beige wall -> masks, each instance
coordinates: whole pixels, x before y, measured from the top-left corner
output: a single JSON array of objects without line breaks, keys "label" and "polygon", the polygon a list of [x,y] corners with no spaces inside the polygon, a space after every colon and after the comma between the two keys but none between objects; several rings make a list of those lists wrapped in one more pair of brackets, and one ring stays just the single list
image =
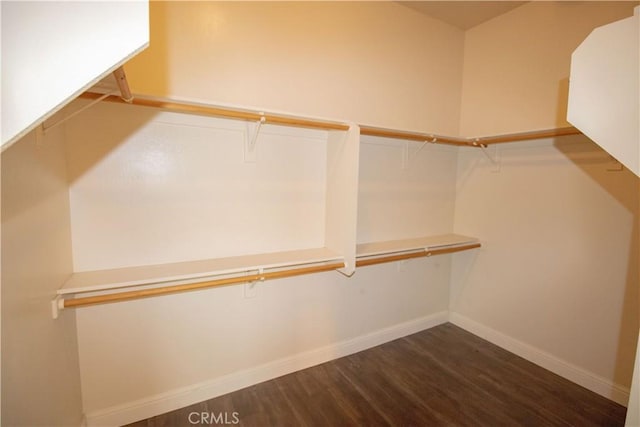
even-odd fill
[{"label": "beige wall", "polygon": [[482,250],[455,259],[451,293],[451,311],[471,320],[473,326],[490,328],[492,338],[502,335],[508,337],[511,343],[523,343],[534,351],[526,356],[546,354],[549,362],[563,362],[571,368],[560,373],[570,376],[584,370],[595,380],[586,385],[620,401],[630,384],[638,329],[638,287],[639,283],[638,218],[639,180],[629,171],[607,171],[614,166],[605,152],[583,136],[501,145],[499,153],[501,168],[497,174],[478,151],[461,151],[458,163],[458,189],[456,197],[455,231],[459,233],[478,236],[484,241]]},{"label": "beige wall", "polygon": [[391,139],[365,136],[361,138],[360,152],[357,236],[360,243],[439,235],[453,230],[453,216],[455,200],[455,173],[457,162],[457,148],[439,145],[427,145],[417,154],[420,144],[409,143],[409,159],[404,169],[402,158],[405,142]]},{"label": "beige wall", "polygon": [[[454,318],[499,343],[603,394],[622,402],[630,382],[638,327],[638,180],[627,170],[621,173],[606,172],[607,156],[592,143],[569,144],[564,141],[508,144],[498,149],[503,161],[501,173],[491,173],[481,154],[462,151],[459,157],[455,228],[457,232],[480,236],[485,246],[477,256],[470,254],[457,258],[453,273],[451,308]],[[532,2],[466,31],[460,129],[464,136],[479,136],[565,126],[571,53],[594,28],[632,15],[635,2]]]},{"label": "beige wall", "polygon": [[2,154],[2,389],[2,424],[10,426],[58,426],[81,425],[82,415],[75,315],[73,311],[66,312],[57,320],[53,320],[51,314],[51,302],[57,290],[72,271],[68,196],[62,126],[48,133],[46,138],[37,143],[34,133],[29,134]]},{"label": "beige wall", "polygon": [[465,34],[464,67],[460,129],[461,136],[478,136],[568,126],[566,116],[571,53],[594,28],[633,15],[633,7],[638,2],[553,2],[538,1],[528,3],[494,19],[468,30]]},{"label": "beige wall", "polygon": [[256,162],[244,162],[243,154],[245,122],[171,113],[137,107],[132,109],[105,103],[91,108],[76,120],[67,123],[67,136],[74,271],[97,270],[323,247],[325,242],[325,216],[327,132],[268,126],[263,127],[256,143]]},{"label": "beige wall", "polygon": [[151,6],[151,47],[126,65],[132,91],[160,96],[195,98],[211,102],[253,106],[267,110],[281,110],[299,114],[343,119],[371,125],[453,134],[458,131],[463,41],[463,31],[392,2],[154,2]]}]

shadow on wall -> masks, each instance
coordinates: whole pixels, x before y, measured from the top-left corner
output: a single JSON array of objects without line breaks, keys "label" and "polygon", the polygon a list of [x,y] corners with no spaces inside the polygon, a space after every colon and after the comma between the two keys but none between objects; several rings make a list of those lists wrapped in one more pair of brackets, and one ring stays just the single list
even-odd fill
[{"label": "shadow on wall", "polygon": [[[171,89],[169,83],[169,59],[167,50],[169,45],[168,30],[170,23],[167,17],[166,5],[162,2],[154,1],[149,3],[150,42],[149,47],[128,62],[125,66],[131,90],[135,94],[145,94],[155,96],[165,96],[171,94]],[[149,70],[154,70],[150,74]]]},{"label": "shadow on wall", "polygon": [[[167,48],[168,44],[166,27],[169,23],[163,2],[150,2],[149,6],[150,20],[150,46],[124,65],[130,87],[133,94],[145,94],[155,96],[161,96],[170,93],[168,74],[168,57]],[[120,120],[116,114],[102,116],[100,120],[94,120],[91,124],[95,129],[95,139],[84,144],[74,144],[73,152],[67,142],[67,158],[74,158],[74,162],[69,162],[68,173],[68,182],[71,186],[83,175],[113,151],[133,134],[156,116],[160,110],[145,110],[132,108],[129,112],[126,123]],[[127,106],[121,106],[102,103],[91,108],[108,108],[117,111],[127,111]],[[63,112],[81,108],[83,100],[77,100],[64,109]],[[89,114],[81,113],[76,120],[83,122],[91,119]],[[154,70],[153,74],[147,71]]]},{"label": "shadow on wall", "polygon": [[565,127],[570,125],[567,120],[568,107],[569,85],[569,77],[561,79],[558,83],[558,96],[556,110],[556,127]]},{"label": "shadow on wall", "polygon": [[[640,241],[640,179],[613,159],[607,164],[605,159],[607,154],[584,136],[589,145],[581,144],[562,143],[562,139],[557,139],[554,144],[558,150],[562,153],[629,212],[633,218],[629,243],[629,249],[619,255],[628,257],[626,264],[627,268],[626,278],[617,343],[616,362],[614,377],[614,383],[628,386],[632,374],[638,337],[640,306],[640,253],[639,249]],[[600,160],[592,160],[594,152]]]},{"label": "shadow on wall", "polygon": [[[159,110],[147,109],[125,105],[106,103],[100,103],[65,123],[66,138],[67,176],[69,187],[114,151],[159,114]],[[73,110],[83,107],[79,103],[84,103],[84,100],[79,100],[66,107]]]}]

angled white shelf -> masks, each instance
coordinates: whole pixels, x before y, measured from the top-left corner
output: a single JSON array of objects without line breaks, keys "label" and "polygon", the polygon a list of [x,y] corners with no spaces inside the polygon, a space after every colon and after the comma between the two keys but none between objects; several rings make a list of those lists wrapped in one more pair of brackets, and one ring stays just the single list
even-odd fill
[{"label": "angled white shelf", "polygon": [[572,54],[567,118],[572,124],[638,176],[640,176],[640,150],[638,142],[640,135],[640,83],[638,77],[640,73],[640,6],[636,6],[633,16],[594,29]]},{"label": "angled white shelf", "polygon": [[191,283],[221,276],[249,272],[254,273],[259,270],[290,267],[331,262],[343,263],[345,258],[326,248],[310,249],[230,257],[183,262],[83,272],[74,273],[57,293],[63,295],[112,290],[137,286],[184,283]]}]

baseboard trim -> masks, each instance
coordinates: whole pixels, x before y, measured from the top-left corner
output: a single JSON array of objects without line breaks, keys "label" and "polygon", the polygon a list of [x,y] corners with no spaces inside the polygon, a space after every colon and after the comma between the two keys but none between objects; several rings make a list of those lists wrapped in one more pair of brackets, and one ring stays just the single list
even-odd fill
[{"label": "baseboard trim", "polygon": [[275,378],[358,352],[448,322],[448,311],[444,311],[416,319],[323,347],[214,379],[146,398],[87,414],[87,426],[106,426],[123,425],[181,408]]},{"label": "baseboard trim", "polygon": [[523,342],[513,338],[475,321],[458,313],[449,312],[449,321],[455,325],[527,360],[613,401],[624,406],[628,404],[630,390],[606,379]]}]

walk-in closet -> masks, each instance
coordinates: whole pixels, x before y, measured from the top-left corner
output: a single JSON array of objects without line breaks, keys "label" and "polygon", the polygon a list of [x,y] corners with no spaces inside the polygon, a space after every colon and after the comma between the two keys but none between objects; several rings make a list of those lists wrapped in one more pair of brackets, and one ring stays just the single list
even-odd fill
[{"label": "walk-in closet", "polygon": [[[523,402],[538,392],[565,396],[552,374],[615,406],[630,426],[639,421],[637,353],[640,308],[638,76],[638,2],[84,2],[2,2],[2,138],[1,181],[2,425],[127,425],[236,392],[253,394],[259,384],[310,368],[330,379],[328,361],[354,376],[334,388],[307,386],[309,396],[344,392],[347,382],[362,396],[369,396],[354,369],[397,360],[399,378],[418,387],[421,380],[447,382],[443,374],[473,376],[475,360],[502,361],[506,367],[476,378],[492,386],[510,382],[500,372],[519,372],[520,358],[550,372],[523,386]],[[244,423],[266,422],[220,402],[229,412],[186,412],[178,425]],[[429,355],[411,377],[411,357],[397,355],[386,346],[405,336],[408,350],[442,344],[453,355],[449,365]],[[447,397],[410,392],[419,407],[441,406],[440,422],[468,423],[473,416]],[[472,395],[489,396],[495,423],[526,419],[497,409],[511,405],[491,390]],[[369,420],[386,423],[383,397]],[[319,424],[329,419],[309,417],[274,420]],[[608,409],[575,412],[589,418]],[[432,419],[421,413],[411,422]]]}]

